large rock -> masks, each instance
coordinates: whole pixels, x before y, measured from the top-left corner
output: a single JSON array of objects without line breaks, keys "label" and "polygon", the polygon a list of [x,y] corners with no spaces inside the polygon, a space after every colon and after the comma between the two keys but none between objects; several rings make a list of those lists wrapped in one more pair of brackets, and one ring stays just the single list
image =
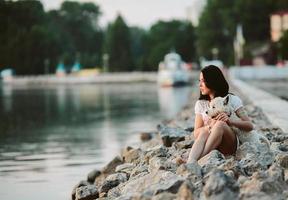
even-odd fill
[{"label": "large rock", "polygon": [[100,175],[95,178],[95,180],[94,184],[99,187],[102,185],[108,175],[115,173],[116,167],[119,165],[123,164],[123,162],[121,158],[122,157],[117,156],[112,160],[105,166],[103,168]]},{"label": "large rock", "polygon": [[242,184],[240,185],[241,191],[241,193],[247,193],[251,194],[261,192],[263,192],[269,195],[277,194],[281,194],[287,187],[287,184],[285,183],[284,176],[284,169],[276,165],[272,165],[267,172],[261,171],[255,172],[250,179],[249,179]]},{"label": "large rock", "polygon": [[175,142],[181,141],[185,140],[185,136],[192,134],[188,131],[184,131],[186,130],[179,128],[169,127],[163,124],[159,124],[157,127],[158,130],[162,140],[163,144],[167,147],[171,147],[174,141]]},{"label": "large rock", "polygon": [[112,174],[107,177],[102,185],[99,190],[100,190],[100,193],[107,193],[110,189],[115,187],[119,185],[119,184],[127,181],[128,179],[128,175],[125,173],[115,173],[117,174]]},{"label": "large rock", "polygon": [[128,181],[128,182],[124,187],[122,190],[122,195],[131,195],[139,193],[143,193],[144,194],[152,197],[154,195],[164,192],[177,193],[178,190],[184,179],[168,171],[159,170],[159,171],[151,173],[148,174],[133,180]]},{"label": "large rock", "polygon": [[94,183],[96,178],[101,175],[101,171],[97,170],[92,170],[94,171],[89,172],[87,176],[87,181],[92,184],[93,183]]},{"label": "large rock", "polygon": [[137,165],[140,162],[143,155],[143,153],[141,149],[140,148],[136,149],[132,148],[133,149],[130,149],[122,151],[122,156],[123,160],[127,163],[133,163]]},{"label": "large rock", "polygon": [[86,181],[83,180],[79,182],[79,183],[75,185],[72,191],[71,197],[73,199],[71,200],[75,200],[76,190],[78,188],[83,186],[87,186],[91,184],[89,182],[85,180]]},{"label": "large rock", "polygon": [[205,179],[206,179],[201,196],[202,199],[220,200],[229,199],[238,199],[239,187],[238,183],[233,179],[225,174],[222,170],[212,170],[212,171],[208,173]]},{"label": "large rock", "polygon": [[118,165],[115,170],[115,172],[124,172],[128,174],[131,174],[132,170],[134,169],[136,165],[135,165],[132,163],[125,163],[121,165]]},{"label": "large rock", "polygon": [[75,197],[77,197],[74,199],[79,200],[93,200],[99,197],[99,193],[95,185],[90,185],[86,186],[83,186],[76,189],[76,193]]},{"label": "large rock", "polygon": [[186,180],[187,181],[183,182],[178,191],[177,196],[177,200],[191,200],[196,199],[194,195],[193,196],[193,192],[195,189],[191,182],[190,182]]},{"label": "large rock", "polygon": [[198,164],[202,167],[202,171],[205,175],[207,173],[216,167],[224,163],[225,161],[224,155],[220,152],[217,150],[212,150],[212,151],[203,157],[198,161]]}]

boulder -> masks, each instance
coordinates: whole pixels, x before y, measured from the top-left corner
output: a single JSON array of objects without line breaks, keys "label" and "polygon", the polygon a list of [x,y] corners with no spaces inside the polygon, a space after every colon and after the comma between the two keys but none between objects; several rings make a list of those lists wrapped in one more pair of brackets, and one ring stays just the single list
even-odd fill
[{"label": "boulder", "polygon": [[88,185],[86,186],[82,186],[76,189],[76,191],[75,200],[93,200],[99,197],[99,193],[95,185]]}]

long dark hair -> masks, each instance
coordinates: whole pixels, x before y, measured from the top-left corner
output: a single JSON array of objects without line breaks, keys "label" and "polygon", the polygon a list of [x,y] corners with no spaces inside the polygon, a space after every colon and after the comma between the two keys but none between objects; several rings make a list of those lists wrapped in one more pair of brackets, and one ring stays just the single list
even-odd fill
[{"label": "long dark hair", "polygon": [[[201,71],[203,75],[204,80],[207,87],[215,92],[215,97],[222,96],[220,97],[225,97],[229,92],[229,87],[228,83],[225,78],[221,70],[217,67],[213,65],[209,65],[202,69]],[[210,99],[209,95],[202,95],[200,91],[200,95],[199,100],[210,100]]]}]

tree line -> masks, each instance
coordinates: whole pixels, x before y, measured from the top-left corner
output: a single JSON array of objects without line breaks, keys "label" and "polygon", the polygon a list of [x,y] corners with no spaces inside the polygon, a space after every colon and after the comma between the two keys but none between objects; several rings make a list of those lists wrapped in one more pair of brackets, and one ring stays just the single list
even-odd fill
[{"label": "tree line", "polygon": [[[212,58],[211,49],[219,49],[218,57],[228,64],[233,64],[233,42],[237,24],[242,24],[246,41],[246,57],[249,57],[249,48],[270,41],[270,14],[280,9],[288,9],[288,0],[233,0],[208,0],[200,19],[198,27],[194,27],[189,21],[182,20],[156,21],[148,30],[140,27],[129,27],[120,15],[112,22],[104,28],[99,25],[99,19],[101,15],[101,9],[96,3],[82,3],[70,1],[64,1],[59,9],[45,12],[40,1],[29,0],[15,1],[0,0],[0,70],[7,68],[13,68],[18,75],[54,73],[58,63],[64,63],[68,70],[77,60],[85,68],[101,67],[106,64],[110,72],[127,71],[150,71],[157,70],[158,64],[163,58],[165,54],[173,50],[180,54],[183,60],[187,62],[199,61],[199,57]],[[287,50],[287,36],[280,41],[283,55]],[[275,46],[279,44],[270,44]]]}]

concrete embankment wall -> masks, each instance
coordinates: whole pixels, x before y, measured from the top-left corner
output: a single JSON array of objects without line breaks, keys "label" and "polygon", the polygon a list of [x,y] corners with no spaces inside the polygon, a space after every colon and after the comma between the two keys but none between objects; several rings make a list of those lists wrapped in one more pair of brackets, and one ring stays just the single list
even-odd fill
[{"label": "concrete embankment wall", "polygon": [[93,76],[85,77],[74,76],[70,75],[68,76],[58,77],[54,75],[29,76],[17,76],[12,78],[4,79],[2,83],[17,84],[68,84],[89,83],[118,83],[141,82],[156,82],[157,80],[157,73],[155,72],[132,72],[130,73],[105,73]]},{"label": "concrete embankment wall", "polygon": [[266,68],[257,68],[253,69],[249,68],[242,68],[234,69],[230,70],[230,77],[233,84],[255,105],[261,108],[272,124],[279,126],[282,130],[288,134],[288,102],[281,99],[280,98],[260,89],[250,85],[240,79],[271,79],[288,78],[288,68],[272,68],[268,67]]},{"label": "concrete embankment wall", "polygon": [[238,78],[239,79],[288,79],[288,67],[279,68],[274,66],[253,67],[249,66],[244,66],[242,67],[231,67],[230,71],[230,75],[231,75]]}]

